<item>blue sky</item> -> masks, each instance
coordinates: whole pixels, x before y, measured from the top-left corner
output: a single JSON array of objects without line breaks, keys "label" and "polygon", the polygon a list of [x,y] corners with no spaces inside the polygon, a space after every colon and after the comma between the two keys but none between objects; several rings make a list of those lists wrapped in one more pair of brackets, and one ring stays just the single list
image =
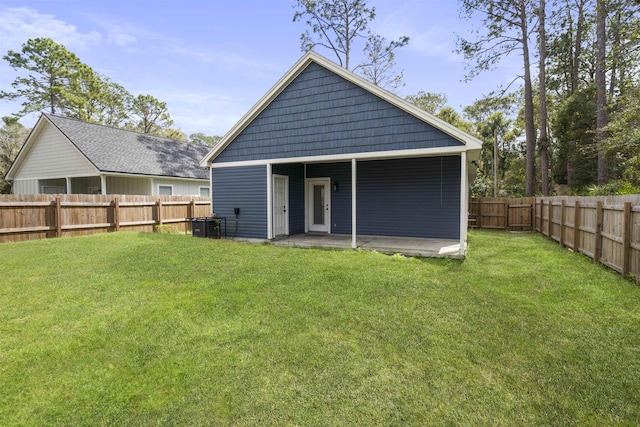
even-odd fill
[{"label": "blue sky", "polygon": [[[9,49],[18,50],[28,38],[49,37],[76,53],[83,62],[127,88],[133,94],[148,93],[167,103],[175,125],[186,133],[225,134],[302,55],[299,39],[306,26],[300,22],[293,23],[293,0],[154,0],[105,1],[69,0],[13,1],[4,0],[0,4],[0,52],[3,56]],[[397,51],[396,62],[404,72],[404,86],[396,91],[401,97],[421,91],[446,93],[451,106],[459,110],[502,84],[507,85],[517,73],[517,58],[494,71],[484,74],[468,83],[464,82],[464,61],[455,52],[455,33],[466,36],[475,24],[459,19],[457,1],[399,0],[370,0],[368,5],[376,7],[377,16],[370,27],[388,40],[407,35],[411,39],[409,45]],[[2,60],[0,66],[0,90],[8,90],[17,73]],[[20,110],[18,102],[0,101],[0,117]],[[24,125],[31,126],[37,118],[35,114],[22,119]],[[334,61],[333,52],[318,49],[319,53]]]}]

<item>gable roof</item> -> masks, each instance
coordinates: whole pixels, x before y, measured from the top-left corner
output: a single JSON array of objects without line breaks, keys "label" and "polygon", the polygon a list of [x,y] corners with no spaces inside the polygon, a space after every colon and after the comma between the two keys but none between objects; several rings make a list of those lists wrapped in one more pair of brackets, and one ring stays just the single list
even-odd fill
[{"label": "gable roof", "polygon": [[240,120],[199,162],[202,167],[208,166],[218,156],[294,81],[311,63],[315,63],[400,109],[450,136],[464,145],[463,150],[479,153],[482,145],[481,141],[452,125],[432,115],[390,92],[385,90],[312,51],[307,51],[294,65]]},{"label": "gable roof", "polygon": [[209,147],[135,132],[64,117],[43,113],[7,175],[9,177],[15,174],[13,170],[19,168],[30,148],[37,140],[35,130],[45,122],[58,129],[79,151],[83,156],[101,172],[199,179],[208,179],[208,171],[199,166],[199,159],[208,152]]}]

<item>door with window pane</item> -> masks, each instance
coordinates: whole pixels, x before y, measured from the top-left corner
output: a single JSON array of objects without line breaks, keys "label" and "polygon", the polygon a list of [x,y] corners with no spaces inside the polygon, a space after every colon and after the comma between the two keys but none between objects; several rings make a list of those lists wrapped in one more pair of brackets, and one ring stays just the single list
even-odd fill
[{"label": "door with window pane", "polygon": [[308,200],[307,208],[308,220],[308,227],[309,231],[320,232],[330,232],[330,178],[320,178],[318,179],[312,179],[308,180],[308,186],[307,190]]}]

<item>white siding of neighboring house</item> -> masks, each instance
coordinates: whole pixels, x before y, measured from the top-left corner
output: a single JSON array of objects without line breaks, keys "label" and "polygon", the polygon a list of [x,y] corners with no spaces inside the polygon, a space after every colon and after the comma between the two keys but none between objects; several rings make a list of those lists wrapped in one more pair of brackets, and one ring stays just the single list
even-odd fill
[{"label": "white siding of neighboring house", "polygon": [[165,179],[154,178],[153,185],[154,185],[153,192],[154,196],[158,194],[158,185],[169,185],[173,186],[173,191],[172,195],[193,196],[200,196],[200,187],[209,187],[210,185],[208,180],[193,181],[187,180]]},{"label": "white siding of neighboring house", "polygon": [[[48,124],[39,137],[39,139],[15,175],[15,181],[30,179],[36,179],[59,178],[70,176],[97,175],[97,169],[57,130]],[[37,192],[37,183],[36,190],[32,194]]]},{"label": "white siding of neighboring house", "polygon": [[108,194],[139,195],[151,195],[151,178],[144,178],[121,176],[106,176],[106,189]]},{"label": "white siding of neighboring house", "polygon": [[12,184],[12,194],[38,194],[39,192],[38,183],[38,179],[30,179],[28,180],[14,180]]}]

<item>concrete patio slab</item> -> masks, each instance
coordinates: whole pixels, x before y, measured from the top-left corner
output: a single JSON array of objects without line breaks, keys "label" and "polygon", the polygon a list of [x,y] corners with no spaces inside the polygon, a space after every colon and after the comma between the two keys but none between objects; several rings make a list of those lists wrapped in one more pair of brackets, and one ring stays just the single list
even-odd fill
[{"label": "concrete patio slab", "polygon": [[[357,236],[356,242],[358,249],[370,250],[388,254],[401,254],[407,256],[464,258],[460,253],[460,244],[459,240],[379,236]],[[318,234],[308,233],[306,234],[298,234],[275,239],[271,243],[281,246],[305,248],[351,249],[351,235],[337,234]]]}]

